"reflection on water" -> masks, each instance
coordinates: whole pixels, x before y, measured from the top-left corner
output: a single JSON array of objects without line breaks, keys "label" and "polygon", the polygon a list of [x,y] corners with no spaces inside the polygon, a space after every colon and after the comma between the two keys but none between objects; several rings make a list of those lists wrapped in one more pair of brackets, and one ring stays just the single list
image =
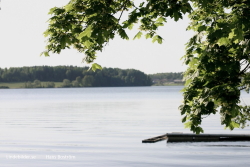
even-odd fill
[{"label": "reflection on water", "polygon": [[[182,87],[126,87],[122,88],[90,88],[48,89],[20,89],[0,90],[0,161],[4,167],[23,166],[27,167],[52,166],[72,166],[76,167],[89,166],[196,166],[236,166],[250,166],[249,157],[249,142],[224,142],[216,143],[212,142],[190,143],[167,143],[164,141],[152,144],[143,144],[140,142],[144,139],[161,135],[165,133],[178,132],[189,132],[188,129],[184,129],[181,123],[181,118],[178,109],[182,99],[180,91]],[[219,116],[209,116],[203,124],[206,133],[230,133],[230,131],[225,131],[220,124]],[[15,155],[30,156],[36,156],[36,159],[26,159],[22,157],[19,159],[7,158]],[[244,102],[250,102],[249,94],[243,94]],[[232,131],[235,133],[249,133],[249,129]],[[59,159],[58,156],[66,155],[66,159]],[[69,158],[74,155],[74,159]]]},{"label": "reflection on water", "polygon": [[203,146],[214,147],[250,147],[249,145],[205,145]]}]

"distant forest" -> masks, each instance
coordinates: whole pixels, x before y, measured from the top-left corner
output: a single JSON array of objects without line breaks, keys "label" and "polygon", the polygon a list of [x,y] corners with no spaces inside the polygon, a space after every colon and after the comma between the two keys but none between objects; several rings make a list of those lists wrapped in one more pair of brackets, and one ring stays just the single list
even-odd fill
[{"label": "distant forest", "polygon": [[[28,88],[35,87],[55,87],[55,84],[52,82],[63,82],[61,87],[99,87],[122,86],[151,86],[152,82],[151,78],[147,75],[139,70],[129,69],[124,70],[116,68],[104,68],[95,72],[88,70],[88,67],[64,66],[57,66],[53,67],[47,66],[35,66],[33,67],[20,67],[0,69],[0,82],[26,82],[24,87]],[[41,85],[41,81],[47,81],[46,85]]]}]

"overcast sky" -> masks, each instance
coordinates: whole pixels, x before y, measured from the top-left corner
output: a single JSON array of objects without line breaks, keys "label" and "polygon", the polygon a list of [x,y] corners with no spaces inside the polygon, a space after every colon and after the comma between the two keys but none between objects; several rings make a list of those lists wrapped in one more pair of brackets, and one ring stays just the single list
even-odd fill
[{"label": "overcast sky", "polygon": [[[53,66],[60,65],[89,66],[82,62],[83,54],[79,53],[75,50],[65,50],[60,55],[56,54],[52,55],[49,57],[40,57],[40,53],[45,50],[45,38],[43,37],[43,33],[48,26],[46,22],[50,16],[47,14],[50,8],[57,6],[58,7],[64,6],[70,0],[1,0],[0,4],[1,8],[0,13],[0,68],[11,67],[16,67],[42,65],[46,65]],[[192,35],[192,32],[185,31],[189,21],[186,17],[185,19],[177,23],[169,19],[165,27],[161,27],[159,30],[159,34],[164,38],[163,44],[153,43],[152,44],[151,39],[147,40],[144,37],[140,39],[127,41],[117,37],[106,46],[102,53],[98,53],[98,56],[96,62],[105,67],[116,67],[124,69],[131,68],[137,69],[149,74],[167,72],[180,72],[185,70],[186,68],[180,59],[184,54],[185,44]],[[128,32],[132,37],[139,31],[135,29],[135,30]]]}]

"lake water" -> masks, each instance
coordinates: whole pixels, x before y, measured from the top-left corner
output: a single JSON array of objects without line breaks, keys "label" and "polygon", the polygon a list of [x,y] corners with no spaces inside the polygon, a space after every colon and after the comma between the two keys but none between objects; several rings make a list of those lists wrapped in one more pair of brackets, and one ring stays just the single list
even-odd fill
[{"label": "lake water", "polygon": [[[0,167],[57,167],[61,166],[80,167],[120,167],[136,166],[134,167],[169,166],[243,166],[249,167],[250,163],[250,142],[211,142],[189,143],[166,143],[166,141],[150,144],[144,144],[141,140],[167,133],[176,132],[189,132],[189,129],[184,129],[178,107],[181,103],[182,97],[180,90],[184,87],[178,86],[168,87],[135,87],[101,88],[29,89],[18,89],[0,90]],[[219,116],[211,116],[204,120],[203,126],[206,133],[249,133],[249,127],[243,130],[237,129],[233,131],[225,130],[220,124]],[[250,95],[243,92],[242,97],[244,103],[250,105]]]}]

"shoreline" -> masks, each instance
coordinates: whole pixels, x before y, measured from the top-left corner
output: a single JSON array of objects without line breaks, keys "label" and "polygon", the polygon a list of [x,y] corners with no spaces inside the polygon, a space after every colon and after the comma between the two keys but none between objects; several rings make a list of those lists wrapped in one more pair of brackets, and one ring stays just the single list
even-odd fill
[{"label": "shoreline", "polygon": [[[0,89],[33,89],[31,88],[25,88],[24,86],[26,82],[0,82]],[[184,86],[184,84],[170,83],[166,83],[168,84],[160,85],[150,85],[155,87],[160,86]],[[61,87],[61,86],[63,82],[53,82],[55,83],[55,87],[52,88],[64,88],[66,87]],[[41,82],[42,85],[46,83],[46,82],[42,81],[44,82]],[[121,87],[125,87],[125,86],[118,86]],[[47,81],[47,82],[51,82],[52,81]],[[128,87],[133,87],[134,86],[130,86]],[[44,87],[39,87],[42,88],[46,88]],[[69,87],[72,88],[76,88],[74,87]],[[87,87],[83,87],[81,88],[85,88]],[[79,86],[78,88],[80,88]],[[129,86],[126,86],[127,87]]]}]

